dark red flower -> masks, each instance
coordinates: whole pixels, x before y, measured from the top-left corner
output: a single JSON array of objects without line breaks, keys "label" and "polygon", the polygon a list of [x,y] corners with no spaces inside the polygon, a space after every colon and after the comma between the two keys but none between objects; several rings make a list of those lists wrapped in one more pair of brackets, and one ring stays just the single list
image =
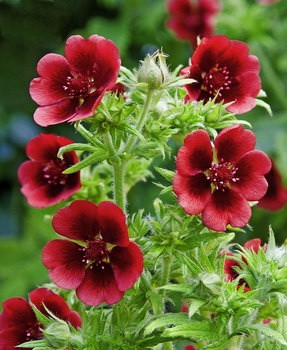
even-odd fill
[{"label": "dark red flower", "polygon": [[42,208],[59,202],[66,199],[79,190],[81,186],[80,179],[80,172],[76,172],[67,176],[61,172],[78,162],[78,157],[74,151],[64,153],[62,160],[56,156],[61,147],[73,143],[70,139],[52,134],[41,134],[28,142],[26,149],[26,154],[30,159],[21,164],[18,170],[18,177],[22,186],[21,190],[30,205],[38,208]]},{"label": "dark red flower", "polygon": [[190,41],[193,47],[197,47],[197,37],[209,37],[213,35],[214,27],[214,16],[220,9],[220,4],[219,0],[196,0],[192,1],[188,0],[168,0],[167,9],[170,17],[167,21],[167,27],[171,29],[176,35],[180,39],[186,40]]},{"label": "dark red flower", "polygon": [[260,66],[257,57],[253,55],[249,55],[249,49],[247,45],[241,41],[231,40],[224,36],[215,36],[211,38],[204,38],[196,49],[191,58],[190,65],[181,70],[181,74],[196,80],[196,82],[185,86],[188,93],[184,101],[202,101],[206,103],[208,100],[213,99],[217,102],[231,103],[227,108],[228,111],[239,114],[244,113],[252,109],[256,104],[255,100],[261,88],[261,83],[259,75]]},{"label": "dark red flower", "polygon": [[70,206],[60,209],[54,217],[52,223],[56,232],[67,239],[57,239],[50,242],[44,247],[42,257],[44,266],[50,270],[50,277],[57,286],[66,289],[76,289],[76,294],[81,301],[89,305],[98,305],[104,302],[114,304],[121,300],[125,291],[132,287],[143,271],[143,258],[142,253],[138,245],[129,240],[125,216],[123,212],[116,204],[106,201],[98,205],[86,200],[73,201]]},{"label": "dark red flower", "polygon": [[287,187],[284,187],[282,177],[274,161],[272,161],[272,166],[269,172],[265,176],[268,183],[268,188],[266,193],[263,198],[261,198],[257,206],[265,209],[272,211],[276,211],[282,209],[287,203]]},{"label": "dark red flower", "polygon": [[[238,267],[239,268],[241,267],[240,263],[232,259],[225,259],[224,264],[224,272],[226,275],[226,281],[232,281],[238,278],[239,274],[234,267]],[[253,252],[258,253],[259,247],[263,247],[260,239],[259,240],[258,238],[247,241],[243,246],[245,249],[255,251]],[[244,290],[246,292],[251,290],[249,286],[245,280],[241,278],[238,282],[238,288],[242,286],[243,285],[245,285]],[[242,256],[241,258],[244,263],[247,263],[245,258]],[[226,256],[233,256],[233,254],[227,252]],[[265,248],[268,245],[264,245]]]},{"label": "dark red flower", "polygon": [[[14,350],[20,344],[29,341],[42,339],[43,335],[41,329],[44,329],[43,325],[39,323],[33,310],[29,302],[22,298],[12,298],[3,302],[3,311],[0,315],[0,350]],[[59,318],[71,324],[75,328],[81,327],[81,319],[78,313],[71,310],[63,298],[46,288],[39,288],[32,291],[29,295],[30,302],[43,314],[49,317],[45,307]],[[19,349],[23,349],[20,346]]]},{"label": "dark red flower", "polygon": [[40,77],[33,79],[30,85],[30,93],[33,100],[40,105],[34,113],[34,119],[39,125],[44,126],[61,123],[67,121],[72,122],[92,116],[96,107],[98,106],[106,90],[112,87],[115,83],[119,72],[120,64],[120,58],[118,49],[113,42],[97,35],[92,35],[87,40],[78,35],[74,35],[68,38],[65,48],[65,57],[58,54],[47,54],[40,60],[37,67],[37,71]]},{"label": "dark red flower", "polygon": [[193,345],[186,345],[184,349],[185,350],[196,350],[196,347]]},{"label": "dark red flower", "polygon": [[203,223],[208,227],[216,231],[225,231],[228,224],[234,227],[241,227],[247,224],[251,215],[251,210],[248,201],[256,201],[263,197],[267,189],[267,182],[264,176],[270,169],[271,162],[265,153],[254,149],[256,140],[254,134],[249,130],[245,130],[241,125],[235,125],[221,131],[214,141],[213,145],[207,132],[203,130],[194,131],[185,138],[184,144],[178,151],[176,163],[176,172],[173,182],[173,188],[180,204],[187,214],[194,215],[202,214]]}]

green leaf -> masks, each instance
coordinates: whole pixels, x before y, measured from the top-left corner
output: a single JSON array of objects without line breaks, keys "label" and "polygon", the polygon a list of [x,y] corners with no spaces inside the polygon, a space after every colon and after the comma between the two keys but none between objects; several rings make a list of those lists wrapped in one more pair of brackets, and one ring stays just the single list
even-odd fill
[{"label": "green leaf", "polygon": [[70,167],[64,171],[63,170],[63,174],[71,174],[76,172],[82,169],[95,163],[100,162],[106,159],[108,155],[106,151],[100,150],[97,152],[95,152],[87,157],[81,161]]},{"label": "green leaf", "polygon": [[168,284],[170,285],[165,285],[158,288],[161,289],[168,290],[170,291],[183,293],[189,295],[192,293],[194,288],[189,284]]},{"label": "green leaf", "polygon": [[187,339],[191,339],[197,341],[201,341],[214,342],[219,341],[220,335],[217,329],[212,322],[202,321],[196,321],[190,320],[183,324],[167,329],[163,333],[163,337],[167,336],[168,337]]},{"label": "green leaf", "polygon": [[180,324],[187,322],[189,322],[188,317],[186,313],[174,313],[170,314],[166,314],[163,316],[151,322],[146,328],[144,332],[144,335],[148,335],[159,328],[166,327],[173,325]]},{"label": "green leaf", "polygon": [[155,170],[168,181],[171,182],[173,180],[175,172],[173,171],[168,170],[163,168],[157,167],[155,167]]},{"label": "green leaf", "polygon": [[199,308],[205,304],[206,304],[207,301],[206,300],[198,299],[191,299],[191,303],[189,304],[189,308],[188,315],[190,319],[199,309]]},{"label": "green leaf", "polygon": [[259,332],[261,334],[269,338],[273,341],[282,345],[283,345],[287,346],[287,342],[284,338],[282,334],[275,330],[266,326],[257,324],[253,324],[245,327],[242,327],[236,330],[232,335],[233,336],[239,334],[245,333],[249,334],[253,331]]},{"label": "green leaf", "polygon": [[40,339],[42,340],[36,340],[23,343],[19,345],[20,348],[37,349],[43,348],[44,349],[48,349],[46,340]]},{"label": "green leaf", "polygon": [[88,144],[77,143],[73,143],[68,145],[67,145],[60,148],[58,152],[57,157],[62,159],[63,154],[67,152],[76,151],[82,151],[95,152],[97,149],[95,147]]},{"label": "green leaf", "polygon": [[256,103],[256,105],[262,107],[267,111],[270,116],[274,116],[273,115],[270,105],[264,101],[260,99],[255,99]]}]

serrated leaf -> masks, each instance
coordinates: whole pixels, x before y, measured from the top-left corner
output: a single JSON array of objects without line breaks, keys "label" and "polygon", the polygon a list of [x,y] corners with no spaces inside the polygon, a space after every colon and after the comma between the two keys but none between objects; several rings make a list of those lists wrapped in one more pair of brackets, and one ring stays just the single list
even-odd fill
[{"label": "serrated leaf", "polygon": [[190,322],[186,313],[173,313],[171,314],[166,314],[163,316],[153,321],[145,328],[144,335],[148,335],[152,333],[154,331],[160,328],[183,323]]},{"label": "serrated leaf", "polygon": [[189,319],[189,322],[167,329],[163,333],[163,337],[167,336],[168,337],[177,338],[181,337],[183,339],[192,339],[196,341],[201,341],[214,342],[219,341],[220,335],[218,331],[212,322],[200,321],[193,321]]},{"label": "serrated leaf", "polygon": [[77,143],[74,143],[67,145],[60,148],[57,155],[58,158],[62,158],[63,154],[67,152],[76,151],[82,151],[95,152],[96,150],[96,148],[95,147],[88,144]]},{"label": "serrated leaf", "polygon": [[95,163],[97,163],[107,159],[107,152],[106,152],[102,150],[101,151],[95,152],[92,154],[86,157],[86,158],[70,167],[63,171],[63,174],[71,174],[76,172],[82,169]]},{"label": "serrated leaf", "polygon": [[253,325],[249,325],[246,327],[242,327],[236,330],[233,334],[234,335],[245,333],[249,334],[253,331],[256,331],[265,336],[269,338],[273,341],[282,345],[283,345],[287,346],[287,342],[284,338],[282,334],[275,330],[266,326],[257,324],[251,324]]},{"label": "serrated leaf", "polygon": [[190,319],[197,311],[198,311],[200,307],[204,305],[207,301],[206,300],[198,299],[192,299],[190,305],[189,303],[189,308],[188,315]]},{"label": "serrated leaf", "polygon": [[171,182],[173,180],[175,172],[173,171],[158,167],[155,167],[155,170],[163,177],[168,181]]},{"label": "serrated leaf", "polygon": [[175,292],[178,292],[183,293],[188,295],[192,293],[193,291],[193,287],[189,284],[168,284],[170,285],[166,285],[159,287],[159,289],[163,289]]}]

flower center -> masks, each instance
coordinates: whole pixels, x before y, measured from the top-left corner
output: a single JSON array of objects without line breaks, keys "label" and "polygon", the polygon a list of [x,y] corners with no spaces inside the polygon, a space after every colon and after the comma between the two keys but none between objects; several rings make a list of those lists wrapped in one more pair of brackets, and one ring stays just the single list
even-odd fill
[{"label": "flower center", "polygon": [[43,176],[45,180],[48,184],[55,185],[60,185],[64,186],[66,183],[67,177],[68,175],[62,173],[64,170],[68,168],[68,166],[65,160],[59,160],[61,159],[57,160],[51,160],[50,162],[46,163],[44,168],[43,169]]},{"label": "flower center", "polygon": [[223,90],[229,90],[232,82],[230,75],[230,73],[227,68],[226,66],[220,68],[218,64],[216,64],[215,67],[211,68],[207,74],[206,72],[203,76],[203,83],[201,87],[201,89],[206,91],[212,96],[214,96],[219,95],[221,98]]},{"label": "flower center", "polygon": [[104,269],[106,263],[109,263],[109,251],[107,247],[105,242],[101,239],[97,239],[94,241],[90,242],[87,248],[81,248],[85,253],[82,262],[87,264],[90,268],[93,268],[93,265],[97,266],[101,266],[102,269]]},{"label": "flower center", "polygon": [[213,164],[208,170],[208,172],[207,179],[210,180],[213,185],[215,190],[220,190],[224,192],[226,188],[230,188],[232,183],[233,181],[233,183],[239,180],[239,178],[235,176],[238,169],[238,168],[233,165],[232,163],[228,162],[223,162],[223,161],[217,164]]},{"label": "flower center", "polygon": [[76,75],[78,76],[68,76],[66,82],[66,83],[63,87],[69,97],[82,99],[95,92],[96,90],[94,79],[95,78],[91,77],[84,76],[81,74]]},{"label": "flower center", "polygon": [[30,326],[26,331],[26,341],[37,340],[42,339],[43,337],[43,335],[40,329],[43,326],[38,322],[36,322]]}]

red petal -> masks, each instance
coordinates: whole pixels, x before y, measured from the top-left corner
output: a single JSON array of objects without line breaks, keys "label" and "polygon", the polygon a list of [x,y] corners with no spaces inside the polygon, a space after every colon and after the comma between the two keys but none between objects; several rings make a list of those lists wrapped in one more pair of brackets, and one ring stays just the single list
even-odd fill
[{"label": "red petal", "polygon": [[187,214],[192,215],[196,215],[202,212],[206,205],[211,195],[211,189],[210,184],[205,175],[201,173],[193,176],[181,176],[177,171],[173,181],[173,189],[178,199],[179,204],[181,205]]},{"label": "red petal", "polygon": [[119,290],[124,291],[132,287],[137,280],[140,276],[143,270],[143,256],[141,250],[138,245],[132,242],[126,247],[120,247],[118,246],[113,248],[110,255],[110,261],[115,277]]},{"label": "red petal", "polygon": [[118,302],[123,298],[124,293],[118,289],[117,283],[114,276],[113,270],[109,264],[101,265],[105,269],[92,265],[92,270],[91,268],[87,269],[85,277],[81,285],[77,288],[76,293],[79,299],[84,303],[88,305],[94,306],[99,305],[104,302],[108,304],[113,304]]},{"label": "red petal", "polygon": [[100,222],[99,223],[100,218],[98,206],[91,202],[86,200],[75,200],[68,206],[60,209],[54,216],[52,222],[53,227],[56,232],[61,235],[68,238],[83,241],[93,241],[100,232],[101,231]]},{"label": "red petal", "polygon": [[249,205],[245,198],[238,193],[227,189],[224,192],[220,190],[214,192],[202,213],[202,219],[205,225],[211,229],[215,231],[225,231],[228,224],[234,227],[240,227],[245,226],[248,222],[251,216],[251,210]]},{"label": "red petal", "polygon": [[53,282],[60,287],[66,289],[73,289],[79,286],[83,279],[85,274],[85,263],[82,262],[84,255],[84,253],[79,245],[70,241],[66,240],[57,239],[47,243],[43,249],[42,254],[42,259],[43,265],[49,270],[49,275]]},{"label": "red petal", "polygon": [[11,327],[13,328],[3,329],[5,330],[0,330],[0,350],[6,350],[25,349],[21,347],[17,347],[18,345],[23,343],[25,342],[27,338],[26,334],[26,330],[22,329],[20,329],[17,327]]},{"label": "red petal", "polygon": [[37,68],[40,78],[36,78],[31,81],[30,86],[30,94],[33,100],[38,104],[42,106],[53,104],[62,100],[68,98],[64,88],[67,82],[67,77],[71,75],[69,65],[67,61],[63,56],[56,54],[48,54],[43,57],[39,62]]},{"label": "red petal", "polygon": [[235,125],[222,130],[216,138],[214,142],[217,152],[218,160],[221,161],[222,159],[225,161],[235,162],[245,153],[254,149],[256,143],[256,139],[254,133],[249,130],[245,130],[241,125]]},{"label": "red petal", "polygon": [[263,151],[253,150],[243,155],[236,165],[238,169],[235,176],[240,179],[232,185],[232,188],[239,192],[249,201],[256,201],[262,198],[265,194],[267,190],[268,184],[264,174],[268,173],[271,167],[271,162],[267,155]]},{"label": "red petal", "polygon": [[113,42],[97,35],[93,35],[88,39],[84,39],[78,35],[74,35],[67,39],[65,50],[65,54],[74,71],[87,76],[93,75],[96,79],[95,79],[97,87],[106,88],[113,86],[117,78],[120,66],[120,61],[118,48],[116,46]]},{"label": "red petal", "polygon": [[227,49],[228,49],[230,40],[225,36],[215,36],[211,38],[202,38],[200,45],[196,49],[191,59],[193,65],[198,65],[204,72],[208,72],[212,68],[220,61],[220,58]]},{"label": "red petal", "polygon": [[81,319],[78,313],[74,311],[71,311],[68,305],[64,299],[50,290],[46,288],[38,288],[30,292],[29,296],[31,301],[41,313],[47,315],[47,311],[46,311],[45,307],[50,311],[56,316],[61,319],[71,323],[74,328],[81,327]]},{"label": "red petal", "polygon": [[101,233],[102,236],[105,242],[124,247],[129,245],[128,229],[126,223],[126,217],[122,209],[112,202],[106,201],[99,204],[98,209],[98,215]]},{"label": "red petal", "polygon": [[28,142],[26,148],[26,153],[28,157],[32,160],[42,162],[48,162],[52,160],[58,160],[57,154],[60,147],[73,143],[73,141],[65,137],[54,135],[56,134],[46,134],[42,133],[35,137]]},{"label": "red petal", "polygon": [[0,318],[0,331],[4,330],[6,328],[16,327],[26,332],[29,325],[37,322],[36,317],[30,305],[25,299],[21,298],[11,298],[3,302],[2,307],[3,305],[3,311]]},{"label": "red petal", "polygon": [[261,246],[261,239],[257,238],[249,240],[242,246],[246,249],[251,250],[253,250],[256,254]]},{"label": "red petal", "polygon": [[100,103],[103,97],[106,90],[102,90],[100,91],[98,90],[95,94],[85,97],[84,102],[77,108],[77,112],[69,121],[69,122],[73,122],[79,120],[84,119],[93,115],[96,108]]},{"label": "red petal", "polygon": [[[37,108],[34,114],[34,119],[37,124],[44,127],[61,123],[71,120],[76,114],[79,101],[76,99],[67,99],[53,105],[42,107]],[[90,116],[94,114],[91,112]]]},{"label": "red petal", "polygon": [[207,132],[202,130],[197,130],[188,135],[184,140],[184,146],[180,148],[177,155],[176,166],[177,170],[180,175],[194,175],[198,173],[207,170],[211,166],[213,154],[212,153],[212,147],[209,136]]}]

